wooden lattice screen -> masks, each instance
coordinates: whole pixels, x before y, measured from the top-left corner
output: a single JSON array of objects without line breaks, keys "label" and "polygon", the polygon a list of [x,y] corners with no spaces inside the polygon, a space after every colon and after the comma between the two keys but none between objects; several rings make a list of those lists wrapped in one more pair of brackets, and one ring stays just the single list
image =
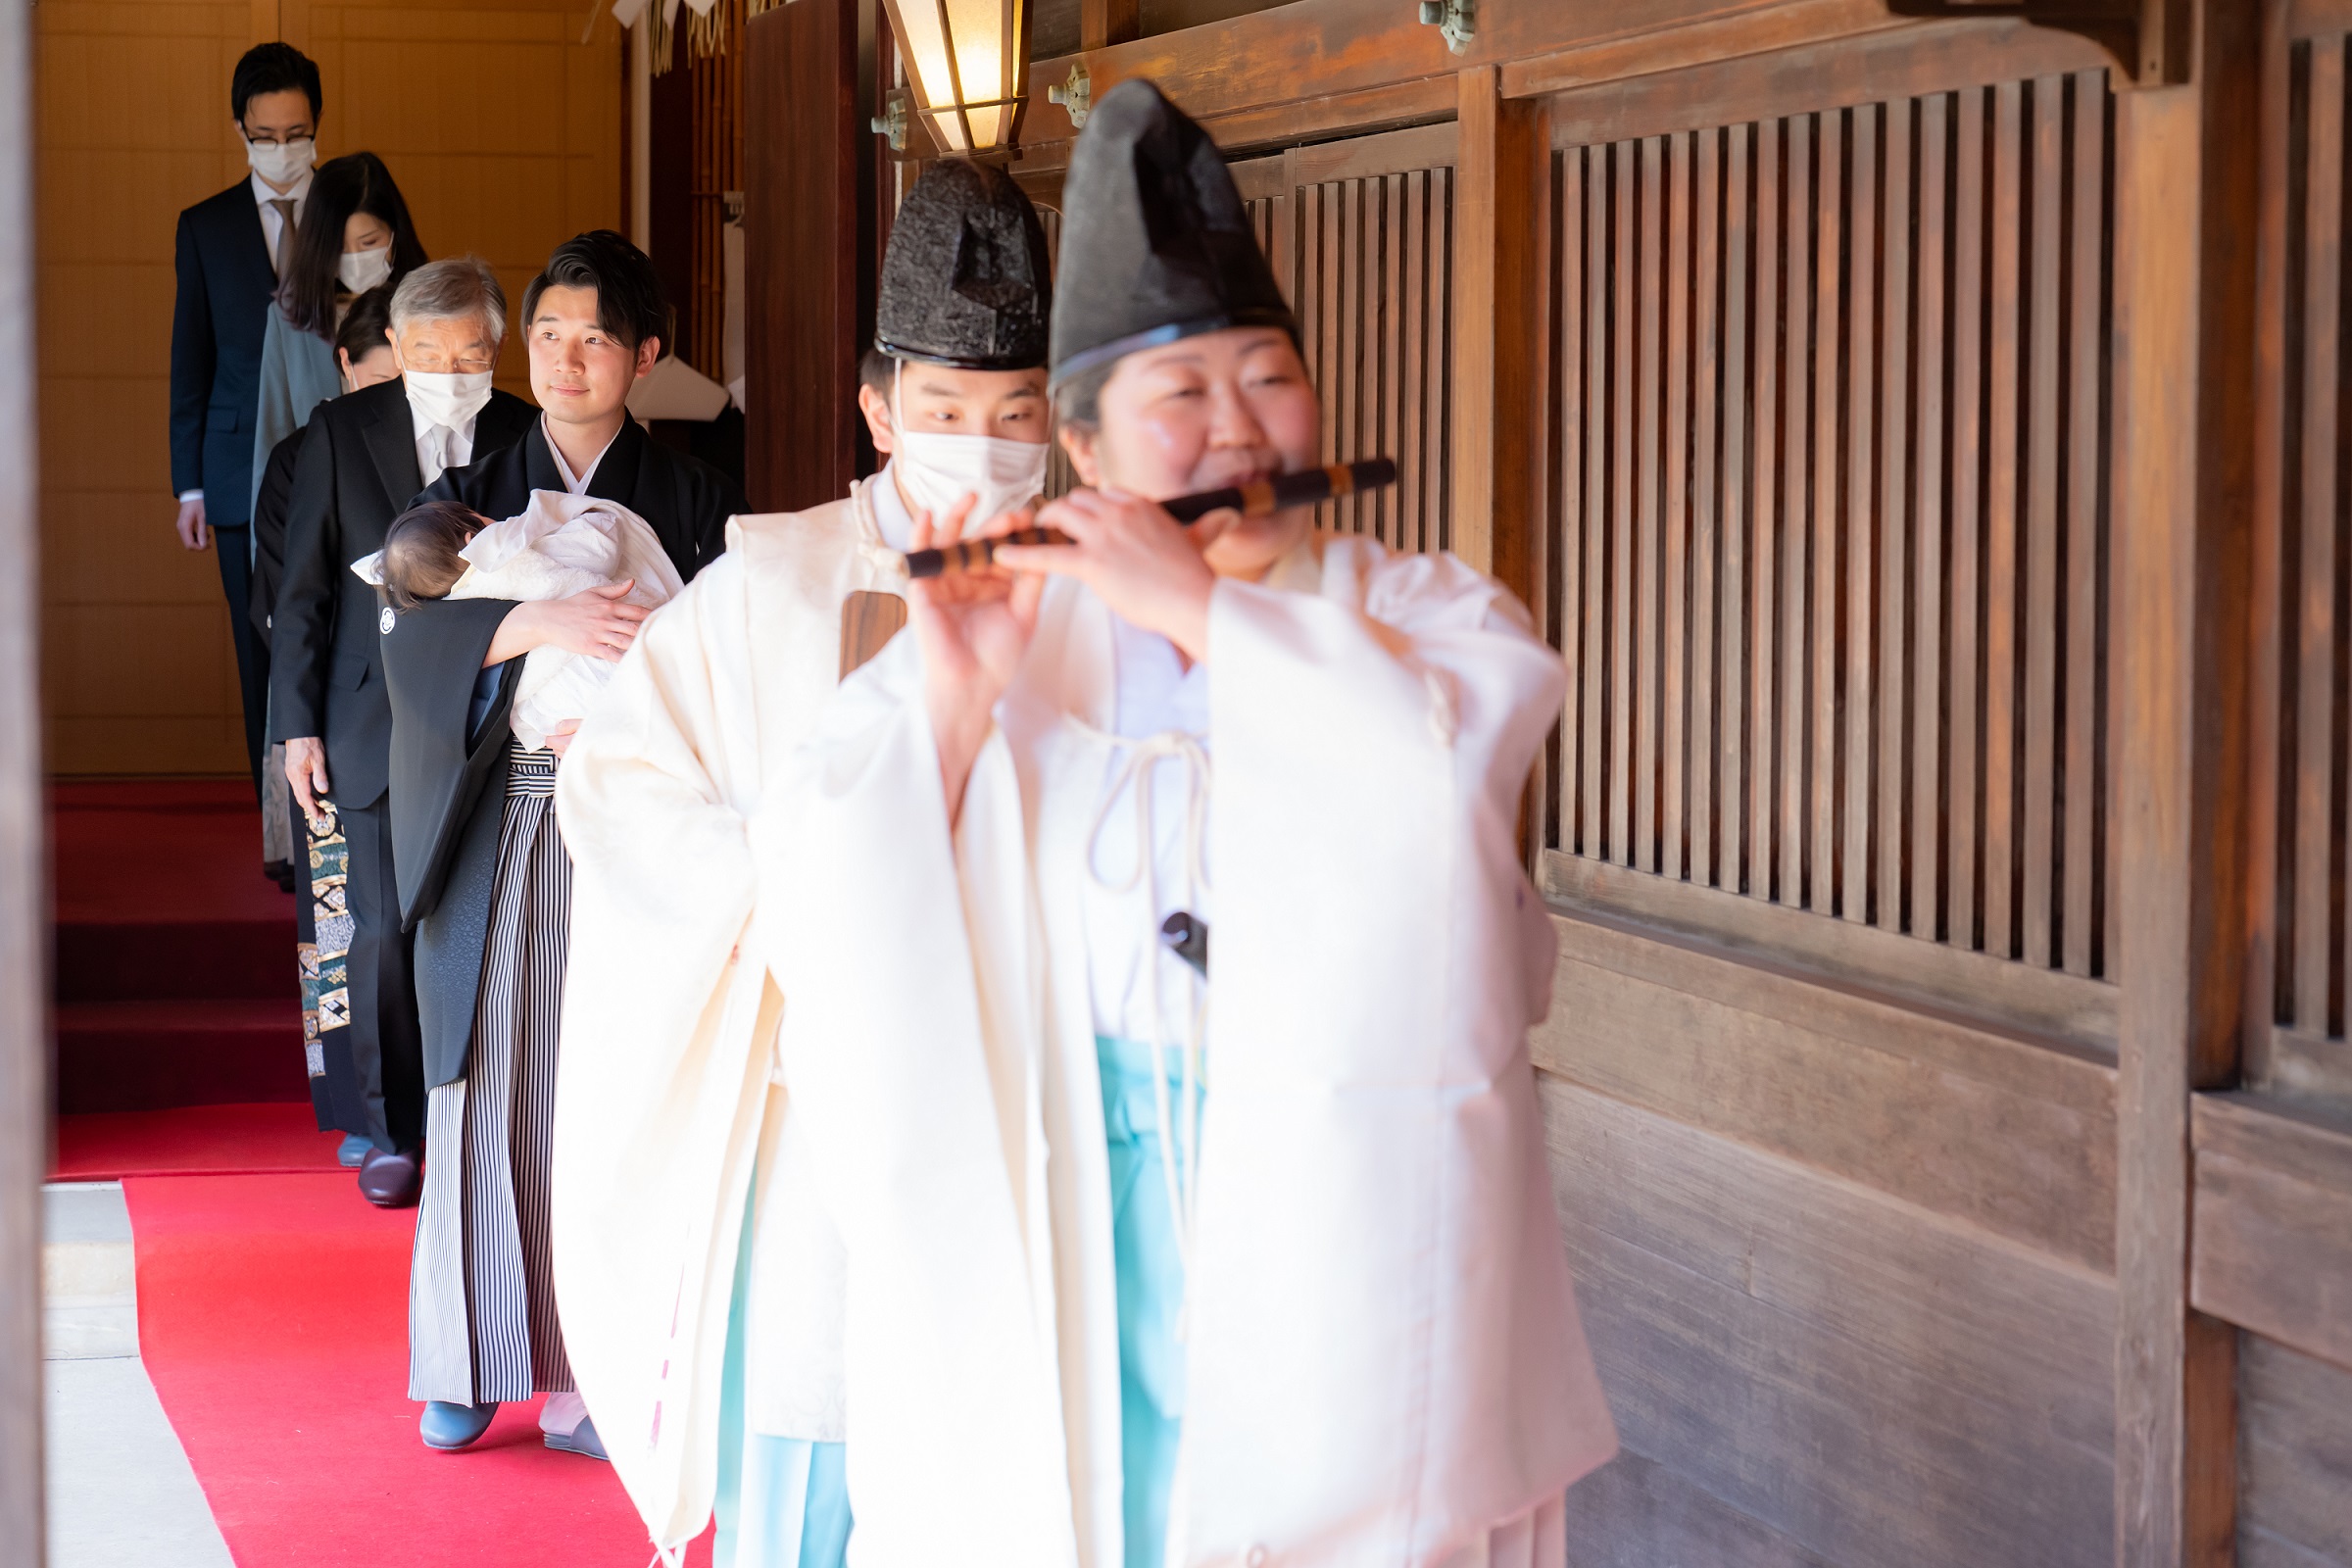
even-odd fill
[{"label": "wooden lattice screen", "polygon": [[[1401,482],[1392,489],[1326,505],[1317,520],[1324,527],[1375,535],[1396,549],[1446,549],[1452,543],[1446,461],[1451,400],[1454,127],[1438,125],[1328,143],[1244,160],[1232,166],[1252,227],[1300,318],[1303,355],[1322,398],[1326,462],[1388,454],[1398,461]],[[1039,191],[1049,246],[1057,251],[1060,228],[1056,186]],[[1057,445],[1049,472],[1048,494],[1060,494],[1074,482]]]},{"label": "wooden lattice screen", "polygon": [[2277,690],[2259,705],[2276,715],[2277,1023],[2313,1035],[2340,1037],[2347,1032],[2346,796],[2352,769],[2346,714],[2348,680],[2347,568],[2352,565],[2352,529],[2348,529],[2343,422],[2352,406],[2345,389],[2346,35],[2338,31],[2297,42],[2290,51],[2284,179],[2285,230],[2278,252],[2283,286],[2272,309],[2284,311],[2278,432],[2285,436],[2273,506],[2261,522],[2273,535],[2272,602],[2257,607],[2257,622],[2278,640],[2270,655]]},{"label": "wooden lattice screen", "polygon": [[1558,514],[1555,618],[1576,676],[1562,736],[1554,844],[1566,853],[2081,975],[2107,970],[2108,273],[2112,110],[2103,73],[2089,72],[1562,150],[1555,161]]}]

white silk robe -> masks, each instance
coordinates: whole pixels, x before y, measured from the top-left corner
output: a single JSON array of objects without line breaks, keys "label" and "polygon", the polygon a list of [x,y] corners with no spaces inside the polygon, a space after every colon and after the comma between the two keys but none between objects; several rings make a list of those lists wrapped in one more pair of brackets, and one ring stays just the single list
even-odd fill
[{"label": "white silk robe", "polygon": [[620,1477],[658,1544],[674,1547],[701,1531],[712,1508],[724,1343],[743,1204],[758,1168],[760,1186],[747,1344],[749,1414],[756,1431],[826,1442],[843,1438],[840,1246],[808,1179],[792,1103],[774,1082],[774,1037],[783,1002],[766,967],[741,941],[766,895],[747,848],[746,818],[758,810],[838,682],[841,600],[854,590],[903,592],[901,558],[883,546],[863,482],[844,501],[805,513],[731,519],[728,552],[649,620],[559,769],[559,817],[574,861],[572,923],[555,1119],[552,1238],[558,1299],[578,1385]]},{"label": "white silk robe", "polygon": [[[1208,874],[1214,895],[1198,1220],[1189,1284],[1188,1386],[1169,1565],[1503,1562],[1558,1531],[1558,1494],[1615,1451],[1556,1230],[1525,1034],[1547,1007],[1554,939],[1518,858],[1518,801],[1535,753],[1561,704],[1565,672],[1504,589],[1448,557],[1400,557],[1348,537],[1296,553],[1262,585],[1220,583],[1210,615]],[[1109,612],[1082,587],[1059,581],[970,780],[958,829],[947,822],[912,638],[903,638],[836,693],[822,730],[752,823],[764,883],[758,936],[788,997],[780,1052],[825,1207],[846,1243],[848,1458],[857,1568],[957,1564],[1120,1565],[1119,1380],[1111,1217],[1078,881],[1106,768],[1113,679]]]}]

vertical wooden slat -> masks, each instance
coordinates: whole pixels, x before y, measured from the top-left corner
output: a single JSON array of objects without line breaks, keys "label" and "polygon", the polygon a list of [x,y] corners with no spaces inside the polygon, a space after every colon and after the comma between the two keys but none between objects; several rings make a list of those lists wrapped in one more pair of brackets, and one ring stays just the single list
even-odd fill
[{"label": "vertical wooden slat", "polygon": [[[1374,278],[1369,215],[1364,212],[1364,177],[1341,182],[1341,251],[1339,255],[1339,388],[1341,395],[1338,459],[1351,459],[1364,453],[1364,416],[1369,365],[1375,307],[1366,298]],[[1365,496],[1349,496],[1339,504],[1341,527],[1361,535],[1366,523]]]},{"label": "vertical wooden slat", "polygon": [[1980,735],[1983,696],[1981,597],[1984,462],[1984,289],[1985,225],[1984,160],[1986,89],[1970,87],[1959,94],[1955,173],[1955,260],[1953,288],[1951,486],[1949,634],[1950,768],[1947,865],[1949,941],[1964,948],[1984,947],[1979,905],[1987,880],[1984,867],[1984,810]]},{"label": "vertical wooden slat", "polygon": [[2297,1026],[2323,1033],[2328,1020],[2333,785],[2335,762],[2334,618],[2339,409],[2344,156],[2345,53],[2342,39],[2321,39],[2310,46],[2306,166],[2300,536],[2296,736],[2293,1010]]},{"label": "vertical wooden slat", "polygon": [[2049,76],[2032,82],[2033,184],[2029,302],[2027,452],[2023,550],[2025,572],[2025,681],[2022,776],[2020,946],[2025,962],[2053,966],[2054,862],[2059,844],[2056,834],[2056,785],[2059,498],[2061,242],[2064,155],[2062,108],[2063,77]]},{"label": "vertical wooden slat", "polygon": [[1755,408],[1748,400],[1747,364],[1750,126],[1737,123],[1728,132],[1724,211],[1725,239],[1721,519],[1722,558],[1720,658],[1720,754],[1718,885],[1733,891],[1747,890],[1746,792],[1753,788],[1745,699],[1749,645],[1743,603],[1747,578],[1743,568],[1751,557],[1748,530],[1752,424]]},{"label": "vertical wooden slat", "polygon": [[1778,462],[1785,419],[1779,376],[1783,177],[1788,166],[1788,122],[1775,121],[1760,124],[1755,165],[1756,218],[1753,354],[1755,386],[1750,412],[1755,474],[1748,491],[1754,518],[1748,649],[1750,744],[1747,753],[1750,774],[1749,893],[1763,900],[1785,899],[1775,837],[1782,773],[1779,766],[1775,704],[1778,672],[1776,612],[1780,505]]},{"label": "vertical wooden slat", "polygon": [[1885,106],[1883,330],[1884,362],[1881,422],[1878,714],[1875,825],[1877,848],[1875,924],[1891,931],[1904,929],[1905,770],[1910,757],[1904,740],[1909,694],[1905,663],[1910,645],[1907,635],[1910,349],[1913,101],[1900,99]]},{"label": "vertical wooden slat", "polygon": [[1401,273],[1401,322],[1397,368],[1399,420],[1393,449],[1407,471],[1396,492],[1396,513],[1399,548],[1422,552],[1435,548],[1430,532],[1420,457],[1427,384],[1436,364],[1429,352],[1430,305],[1428,278],[1430,173],[1413,170],[1402,176]]},{"label": "vertical wooden slat", "polygon": [[2023,149],[2023,83],[2005,82],[1993,88],[1994,112],[1987,373],[1984,598],[1984,948],[1998,956],[2016,956],[2015,820],[2018,578],[2019,424]]},{"label": "vertical wooden slat", "polygon": [[1873,786],[1875,540],[1873,530],[1874,395],[1880,325],[1876,316],[1878,107],[1864,104],[1851,110],[1851,260],[1847,300],[1848,374],[1845,548],[1842,841],[1838,909],[1845,919],[1860,922],[1871,918]]},{"label": "vertical wooden slat", "polygon": [[1819,264],[1810,233],[1818,219],[1812,213],[1812,116],[1795,116],[1788,120],[1786,270],[1787,324],[1784,336],[1782,559],[1780,689],[1780,903],[1809,907],[1805,857],[1809,797],[1806,786],[1807,744],[1824,692],[1809,690],[1807,660],[1807,566],[1811,519],[1807,483],[1810,456],[1809,417],[1812,377],[1822,369],[1812,365],[1811,292]]},{"label": "vertical wooden slat", "polygon": [[2303,220],[2303,513],[2295,624],[2295,1026],[2327,1033],[2333,885],[2335,767],[2335,497],[2342,378],[2342,222],[2345,219],[2345,47],[2339,37],[2317,37],[2310,46]]},{"label": "vertical wooden slat", "polygon": [[[1943,607],[1947,584],[1943,509],[1946,497],[1944,367],[1946,278],[1950,265],[1945,207],[1950,97],[1938,93],[1922,102],[1920,115],[1918,323],[1914,529],[1916,575],[1912,647],[1912,840],[1910,863],[1910,932],[1927,940],[1943,940],[1943,881],[1941,852],[1945,824],[1942,717],[1945,682],[1959,680],[1945,660]],[[1967,931],[1955,925],[1948,940],[1967,946]]]},{"label": "vertical wooden slat", "polygon": [[[1559,289],[1557,360],[1560,466],[1555,491],[1560,526],[1560,646],[1570,662],[1570,678],[1560,734],[1556,781],[1558,848],[1579,855],[1590,849],[1580,836],[1579,802],[1583,779],[1583,694],[1586,676],[1581,622],[1584,601],[1584,551],[1591,518],[1584,509],[1586,388],[1584,378],[1587,318],[1584,307],[1584,151],[1572,147],[1557,156],[1555,204]],[[1408,398],[1405,405],[1409,418],[1415,402]]]},{"label": "vertical wooden slat", "polygon": [[1608,858],[1604,827],[1608,779],[1603,742],[1608,651],[1607,614],[1610,602],[1608,483],[1609,434],[1609,321],[1607,148],[1583,149],[1585,191],[1585,383],[1586,387],[1584,507],[1586,525],[1583,691],[1584,729],[1581,782],[1583,853],[1592,858]]},{"label": "vertical wooden slat", "polygon": [[1692,270],[1695,315],[1692,347],[1691,512],[1690,671],[1689,811],[1691,880],[1703,886],[1717,884],[1718,809],[1715,791],[1719,747],[1714,685],[1715,635],[1720,613],[1718,592],[1717,395],[1723,356],[1717,329],[1723,267],[1720,245],[1720,130],[1700,131],[1695,150]]},{"label": "vertical wooden slat", "polygon": [[1660,347],[1663,145],[1655,136],[1639,143],[1641,181],[1636,208],[1639,242],[1635,287],[1640,321],[1637,365],[1633,384],[1637,447],[1635,496],[1638,556],[1633,569],[1636,604],[1633,833],[1638,850],[1631,863],[1650,872],[1658,871],[1657,812],[1662,598],[1659,503]]},{"label": "vertical wooden slat", "polygon": [[2105,565],[2100,511],[2100,481],[2106,443],[2102,426],[2105,191],[2105,73],[2085,70],[2073,77],[2073,199],[2068,363],[2070,390],[2066,545],[2064,801],[2062,967],[2086,976],[2098,970],[2101,949],[2094,923],[2100,859],[2095,844],[2101,775],[2098,753],[2099,682],[2105,652],[2099,633],[2099,589]]},{"label": "vertical wooden slat", "polygon": [[1611,333],[1615,367],[1611,402],[1612,526],[1610,710],[1610,804],[1609,858],[1621,864],[1636,865],[1633,794],[1634,690],[1632,675],[1635,659],[1634,605],[1635,357],[1636,218],[1636,144],[1629,141],[1614,145],[1612,261],[1613,296]]},{"label": "vertical wooden slat", "polygon": [[1810,663],[1806,710],[1808,732],[1806,795],[1809,857],[1806,906],[1826,915],[1837,908],[1838,752],[1838,572],[1841,527],[1838,506],[1839,339],[1842,289],[1843,113],[1820,115],[1815,220],[1812,505],[1808,656]]},{"label": "vertical wooden slat", "polygon": [[1424,426],[1424,495],[1432,517],[1431,550],[1454,549],[1452,489],[1446,481],[1451,437],[1452,411],[1451,392],[1454,333],[1453,280],[1454,180],[1452,169],[1441,168],[1431,172],[1432,218],[1428,298],[1431,302],[1431,345]]},{"label": "vertical wooden slat", "polygon": [[[1324,451],[1329,461],[1338,461],[1341,451],[1345,390],[1340,374],[1343,294],[1340,280],[1344,268],[1341,226],[1341,186],[1331,181],[1314,188],[1315,208],[1313,270],[1316,282],[1317,385],[1325,390],[1321,400]],[[1325,520],[1337,523],[1337,509],[1325,508]]]},{"label": "vertical wooden slat", "polygon": [[1666,139],[1667,196],[1663,211],[1667,258],[1664,275],[1666,327],[1663,474],[1664,583],[1660,804],[1660,873],[1677,880],[1684,875],[1687,759],[1685,749],[1690,699],[1688,650],[1690,610],[1689,513],[1689,327],[1690,277],[1690,134],[1685,131]]},{"label": "vertical wooden slat", "polygon": [[[1381,198],[1381,392],[1363,456],[1397,450],[1397,431],[1401,426],[1401,364],[1404,358],[1404,175],[1384,173],[1376,188]],[[1367,497],[1382,539],[1394,550],[1412,550],[1397,522],[1397,493],[1385,489]]]}]

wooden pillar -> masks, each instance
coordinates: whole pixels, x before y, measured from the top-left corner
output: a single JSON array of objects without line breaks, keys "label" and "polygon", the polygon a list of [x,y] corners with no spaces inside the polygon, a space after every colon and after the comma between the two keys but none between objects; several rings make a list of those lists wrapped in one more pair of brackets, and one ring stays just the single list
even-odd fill
[{"label": "wooden pillar", "polygon": [[858,0],[795,0],[752,18],[747,26],[745,161],[747,489],[757,511],[797,511],[843,497],[857,472],[856,367],[870,330],[870,292],[860,261],[867,224],[861,219],[861,183],[870,202],[870,133],[858,118]]},{"label": "wooden pillar", "polygon": [[2120,853],[2116,1512],[2120,1568],[2214,1568],[2233,1561],[2235,1482],[2234,1330],[2190,1310],[2190,1103],[2195,1091],[2229,1086],[2237,1069],[2246,945],[2247,614],[2252,522],[2256,149],[2252,7],[2216,0],[2198,5],[2196,57],[2187,83],[2122,93],[2117,118],[2119,191],[2115,256],[2119,470],[2112,682]]},{"label": "wooden pillar", "polygon": [[37,445],[34,407],[31,76],[29,8],[12,5],[0,17],[0,1562],[37,1568],[44,1558],[39,1188],[48,1159],[44,867],[38,692]]},{"label": "wooden pillar", "polygon": [[1540,102],[1501,98],[1496,68],[1482,65],[1459,73],[1451,491],[1454,552],[1467,563],[1494,573],[1533,606],[1538,599],[1546,478],[1545,381],[1548,337],[1549,118]]}]

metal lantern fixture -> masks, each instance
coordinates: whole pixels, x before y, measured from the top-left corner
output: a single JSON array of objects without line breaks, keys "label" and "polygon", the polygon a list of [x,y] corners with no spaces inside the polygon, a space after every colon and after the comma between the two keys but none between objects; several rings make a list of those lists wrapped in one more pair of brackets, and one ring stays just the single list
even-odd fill
[{"label": "metal lantern fixture", "polygon": [[1009,148],[1027,87],[1030,0],[885,0],[911,92],[913,117],[925,122],[936,144],[948,153],[973,155]]}]

